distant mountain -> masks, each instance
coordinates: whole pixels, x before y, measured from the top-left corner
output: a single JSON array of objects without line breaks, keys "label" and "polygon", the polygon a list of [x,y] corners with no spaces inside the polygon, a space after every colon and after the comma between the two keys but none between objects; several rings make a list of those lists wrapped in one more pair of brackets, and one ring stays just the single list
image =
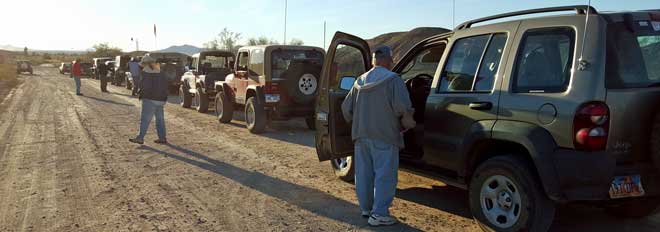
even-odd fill
[{"label": "distant mountain", "polygon": [[23,51],[24,48],[12,46],[13,45],[0,45],[0,50],[15,51]]},{"label": "distant mountain", "polygon": [[182,45],[180,46],[172,46],[165,49],[159,50],[159,52],[177,52],[189,55],[192,55],[200,52],[204,49],[191,45]]},{"label": "distant mountain", "polygon": [[451,31],[445,28],[429,27],[421,27],[405,32],[395,32],[383,34],[371,39],[367,40],[367,41],[371,48],[381,45],[387,45],[391,47],[393,51],[393,57],[396,62],[411,48],[422,40],[434,35],[445,33]]}]

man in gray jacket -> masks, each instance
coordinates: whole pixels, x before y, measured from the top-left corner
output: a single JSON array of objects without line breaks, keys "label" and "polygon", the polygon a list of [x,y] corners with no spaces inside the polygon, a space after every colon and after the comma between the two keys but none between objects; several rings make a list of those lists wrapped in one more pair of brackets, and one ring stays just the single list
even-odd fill
[{"label": "man in gray jacket", "polygon": [[390,71],[393,65],[392,52],[390,47],[381,46],[376,48],[373,54],[373,68],[359,77],[348,94],[342,105],[342,110],[345,120],[352,123],[352,138],[355,143],[355,154],[354,152],[356,190],[363,217],[369,217],[368,223],[373,226],[381,226],[397,224],[397,220],[389,215],[389,209],[394,198],[397,184],[399,159],[399,150],[404,147],[402,132],[406,130],[414,128],[415,124],[412,118],[413,112],[408,92],[402,79],[398,74]]}]

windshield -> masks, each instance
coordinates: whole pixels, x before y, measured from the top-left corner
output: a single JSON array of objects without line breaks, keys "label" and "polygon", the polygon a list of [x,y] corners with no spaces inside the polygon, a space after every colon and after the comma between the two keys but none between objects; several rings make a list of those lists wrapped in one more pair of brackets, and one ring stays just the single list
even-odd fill
[{"label": "windshield", "polygon": [[233,57],[221,56],[205,55],[200,63],[202,68],[203,67],[209,69],[213,69],[230,68],[230,62],[233,61]]},{"label": "windshield", "polygon": [[616,23],[612,23],[608,26],[607,49],[607,81],[606,83],[608,88],[641,88],[656,85],[660,82],[660,21],[643,21],[632,22],[630,26],[622,22]]},{"label": "windshield", "polygon": [[283,50],[279,49],[272,52],[272,78],[277,79],[283,78],[282,74],[291,68],[297,67],[306,63],[312,63],[322,65],[323,61],[323,55],[321,52],[312,50]]}]

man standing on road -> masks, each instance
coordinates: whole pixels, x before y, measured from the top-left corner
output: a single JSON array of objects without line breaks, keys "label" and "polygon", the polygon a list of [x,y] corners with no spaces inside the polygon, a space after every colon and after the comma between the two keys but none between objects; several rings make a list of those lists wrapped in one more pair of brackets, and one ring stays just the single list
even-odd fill
[{"label": "man standing on road", "polygon": [[160,65],[148,54],[142,58],[141,64],[144,68],[141,74],[141,88],[139,94],[139,98],[142,102],[141,116],[139,133],[137,137],[129,139],[130,142],[139,144],[143,144],[146,133],[153,117],[155,116],[156,120],[156,127],[158,136],[158,140],[153,141],[156,143],[163,144],[167,144],[166,134],[166,130],[164,118],[164,106],[166,103],[169,92],[168,91],[168,81],[160,72]]},{"label": "man standing on road", "polygon": [[80,62],[80,58],[76,58],[72,66],[71,75],[72,75],[75,82],[76,88],[76,95],[80,96],[84,95],[81,92],[81,84],[82,68]]},{"label": "man standing on road", "polygon": [[107,89],[107,79],[108,69],[107,65],[103,62],[99,62],[99,63],[97,66],[99,77],[98,77],[100,81],[100,88],[101,92],[108,92]]},{"label": "man standing on road", "polygon": [[357,196],[363,217],[369,217],[368,222],[370,226],[384,226],[396,224],[397,220],[389,215],[389,209],[394,198],[397,184],[399,159],[399,150],[403,148],[404,144],[402,135],[403,131],[414,128],[415,123],[412,117],[414,111],[412,107],[408,92],[402,79],[398,74],[390,71],[393,65],[392,50],[386,46],[378,46],[373,54],[373,68],[359,77],[354,84],[342,105],[342,110],[344,117],[348,122],[352,122],[352,138],[355,143],[355,181]]},{"label": "man standing on road", "polygon": [[141,77],[140,79],[141,69],[136,57],[133,57],[129,63],[128,64],[129,69],[132,79],[133,83],[132,90],[132,96],[137,96],[138,91],[140,87]]}]

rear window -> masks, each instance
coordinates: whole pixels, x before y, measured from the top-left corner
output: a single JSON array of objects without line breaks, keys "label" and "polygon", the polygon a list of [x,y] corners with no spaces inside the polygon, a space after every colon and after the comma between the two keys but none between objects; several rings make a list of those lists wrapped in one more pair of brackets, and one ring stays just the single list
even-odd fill
[{"label": "rear window", "polygon": [[607,88],[640,88],[656,86],[660,84],[660,21],[637,21],[610,23],[607,30],[607,60],[606,71],[607,75],[606,84]]},{"label": "rear window", "polygon": [[313,63],[317,64],[322,65],[323,61],[323,53],[318,51],[312,50],[287,50],[277,49],[272,52],[271,66],[272,68],[272,78],[277,79],[283,78],[282,74],[286,72],[290,68],[307,63]]}]

